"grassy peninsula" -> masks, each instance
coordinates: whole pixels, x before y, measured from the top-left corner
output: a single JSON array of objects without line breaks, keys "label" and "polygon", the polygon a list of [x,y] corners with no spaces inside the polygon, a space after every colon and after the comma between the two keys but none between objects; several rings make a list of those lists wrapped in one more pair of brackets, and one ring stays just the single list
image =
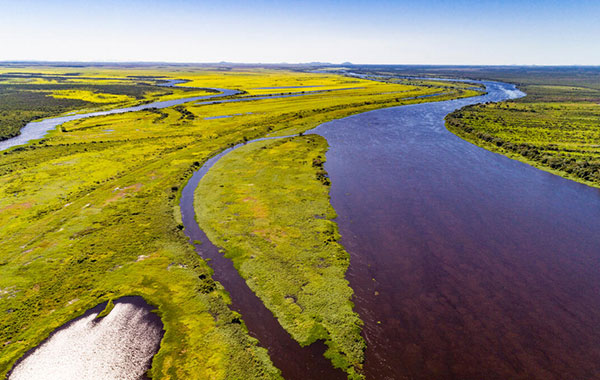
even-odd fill
[{"label": "grassy peninsula", "polygon": [[195,205],[199,224],[214,243],[222,247],[251,288],[273,312],[285,329],[303,346],[322,338],[329,347],[326,355],[339,367],[354,375],[360,374],[365,344],[360,334],[361,320],[352,310],[351,297],[353,292],[344,276],[349,264],[349,255],[337,241],[339,237],[334,219],[335,212],[329,203],[329,180],[323,168],[327,146],[326,140],[317,134],[299,137],[263,141],[250,144],[231,152],[219,161],[200,182],[195,195]]}]

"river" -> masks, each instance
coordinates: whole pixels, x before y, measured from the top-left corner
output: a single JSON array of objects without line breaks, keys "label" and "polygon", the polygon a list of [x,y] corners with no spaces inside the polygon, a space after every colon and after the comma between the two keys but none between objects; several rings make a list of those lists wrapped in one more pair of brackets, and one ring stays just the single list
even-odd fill
[{"label": "river", "polygon": [[600,191],[548,173],[470,144],[445,130],[444,117],[451,111],[476,102],[497,101],[522,95],[511,85],[485,82],[489,94],[482,97],[377,110],[326,123],[312,131],[327,138],[330,146],[325,167],[331,179],[331,201],[337,213],[343,244],[352,256],[347,276],[355,293],[356,310],[365,322],[363,334],[368,344],[365,368],[368,379],[600,379]]},{"label": "river", "polygon": [[[365,372],[370,379],[533,379],[594,378],[600,374],[600,323],[600,233],[600,192],[477,147],[445,130],[444,115],[468,104],[509,99],[524,95],[512,85],[483,81],[489,93],[481,97],[376,110],[323,124],[309,132],[322,134],[330,143],[326,167],[332,182],[331,195],[344,245],[352,257],[347,276],[355,292],[356,310],[365,322],[364,335],[368,345]],[[268,350],[286,378],[344,378],[321,357],[324,347],[321,343],[301,349],[280,326],[231,265],[206,238],[194,220],[193,192],[203,175],[229,149],[205,164],[182,190],[181,206],[186,235],[204,243],[195,247],[211,263],[216,277],[232,295],[233,308],[240,311],[250,331]],[[47,130],[67,121],[85,117],[163,107],[234,93],[225,93],[81,115],[72,115],[29,124],[17,138],[0,142],[0,150],[42,137]]]},{"label": "river", "polygon": [[[310,132],[324,136],[329,142],[326,167],[332,182],[331,195],[342,237],[342,243],[351,254],[351,263],[347,276],[355,292],[356,309],[365,323],[364,336],[368,344],[365,371],[368,379],[535,379],[594,378],[600,374],[600,354],[596,344],[600,339],[600,233],[600,191],[539,170],[468,143],[446,130],[443,118],[452,111],[473,103],[501,101],[525,95],[512,85],[494,82],[484,82],[489,93],[481,97],[376,110],[322,124]],[[311,369],[304,356],[290,362],[295,349],[276,344],[281,334],[269,312],[247,305],[260,304],[249,290],[236,291],[245,286],[227,259],[215,268],[215,276],[239,284],[227,287],[234,299],[233,305],[249,322],[250,333],[267,346],[274,361],[288,378],[316,378],[329,376],[325,368]],[[214,157],[197,173],[188,190],[191,194],[204,173],[220,158]],[[182,198],[182,209],[190,221],[193,207]],[[185,225],[191,236],[203,235],[196,225],[194,232]],[[198,250],[215,250],[204,244]]]}]

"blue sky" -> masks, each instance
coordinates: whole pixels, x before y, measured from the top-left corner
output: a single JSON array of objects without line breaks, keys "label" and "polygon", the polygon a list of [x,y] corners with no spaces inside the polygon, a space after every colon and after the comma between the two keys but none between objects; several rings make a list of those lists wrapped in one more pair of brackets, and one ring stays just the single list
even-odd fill
[{"label": "blue sky", "polygon": [[367,1],[359,0],[337,1],[247,1],[133,0],[109,1],[0,0],[0,60],[151,61],[190,62],[216,62],[220,61],[273,63],[322,61],[333,62],[408,64],[559,64],[600,65],[600,1],[525,1],[456,0],[452,1]]}]

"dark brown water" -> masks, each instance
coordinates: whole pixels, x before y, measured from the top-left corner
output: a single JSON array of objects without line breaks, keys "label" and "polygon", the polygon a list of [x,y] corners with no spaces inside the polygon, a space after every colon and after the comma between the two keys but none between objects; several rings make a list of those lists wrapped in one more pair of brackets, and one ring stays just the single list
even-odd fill
[{"label": "dark brown water", "polygon": [[[481,98],[407,106],[374,111],[327,123],[315,129],[330,143],[326,166],[332,181],[332,203],[337,212],[343,243],[352,256],[348,277],[355,292],[356,309],[365,322],[364,333],[368,346],[365,368],[368,379],[600,379],[600,191],[544,172],[469,144],[445,130],[443,118],[446,114]],[[516,94],[510,85],[487,83],[489,93],[482,101],[497,101]]]}]

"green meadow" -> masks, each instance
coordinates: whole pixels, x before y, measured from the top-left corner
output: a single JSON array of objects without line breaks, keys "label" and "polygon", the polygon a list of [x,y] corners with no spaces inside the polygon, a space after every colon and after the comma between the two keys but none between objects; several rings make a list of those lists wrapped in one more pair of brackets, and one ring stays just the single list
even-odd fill
[{"label": "green meadow", "polygon": [[60,115],[69,112],[87,112],[132,106],[150,102],[185,97],[204,95],[209,93],[201,89],[183,88],[170,88],[158,86],[162,81],[162,76],[147,76],[143,78],[128,77],[126,73],[107,73],[109,78],[95,76],[91,72],[89,76],[71,72],[63,75],[34,72],[25,72],[16,74],[11,70],[0,66],[0,141],[18,135],[21,128],[31,121]]},{"label": "green meadow", "polygon": [[[158,308],[166,333],[149,372],[154,379],[280,379],[267,351],[247,333],[237,314],[228,308],[229,296],[220,284],[212,280],[210,264],[197,255],[182,232],[178,195],[190,176],[211,156],[234,144],[269,135],[298,134],[329,120],[382,107],[471,96],[479,93],[460,84],[384,83],[336,75],[259,69],[240,69],[226,72],[194,67],[154,68],[65,68],[37,67],[18,68],[21,77],[15,78],[13,67],[0,67],[0,91],[43,98],[46,102],[68,102],[39,111],[33,99],[6,111],[20,125],[33,118],[47,117],[71,110],[87,110],[204,94],[209,87],[240,89],[245,101],[219,104],[186,103],[179,106],[76,120],[62,125],[42,139],[0,153],[0,377],[5,376],[17,359],[48,336],[54,329],[100,303],[128,295],[139,295]],[[198,204],[197,214],[213,242],[224,249],[253,290],[299,343],[306,344],[323,338],[329,346],[328,357],[351,376],[360,376],[364,343],[359,334],[361,324],[350,303],[352,292],[344,278],[349,256],[339,244],[322,164],[327,145],[320,137],[306,136],[248,145],[216,167],[214,177],[233,186],[249,178],[226,174],[238,170],[239,160],[251,159],[260,181],[249,195],[203,184],[199,191],[210,191],[213,204]],[[252,99],[265,93],[257,88],[317,84],[325,91],[289,98]],[[277,199],[266,186],[277,179],[291,190],[285,199]],[[155,85],[166,79],[186,79],[192,88],[163,88]],[[236,210],[251,223],[241,224],[230,221],[226,232],[220,224]],[[234,203],[209,215],[206,211],[226,202]],[[275,269],[287,274],[284,280],[269,273]],[[8,128],[5,136],[13,135],[18,128]],[[255,244],[266,249],[258,256]],[[294,261],[294,246],[301,253]],[[298,208],[304,198],[308,207]]]}]

